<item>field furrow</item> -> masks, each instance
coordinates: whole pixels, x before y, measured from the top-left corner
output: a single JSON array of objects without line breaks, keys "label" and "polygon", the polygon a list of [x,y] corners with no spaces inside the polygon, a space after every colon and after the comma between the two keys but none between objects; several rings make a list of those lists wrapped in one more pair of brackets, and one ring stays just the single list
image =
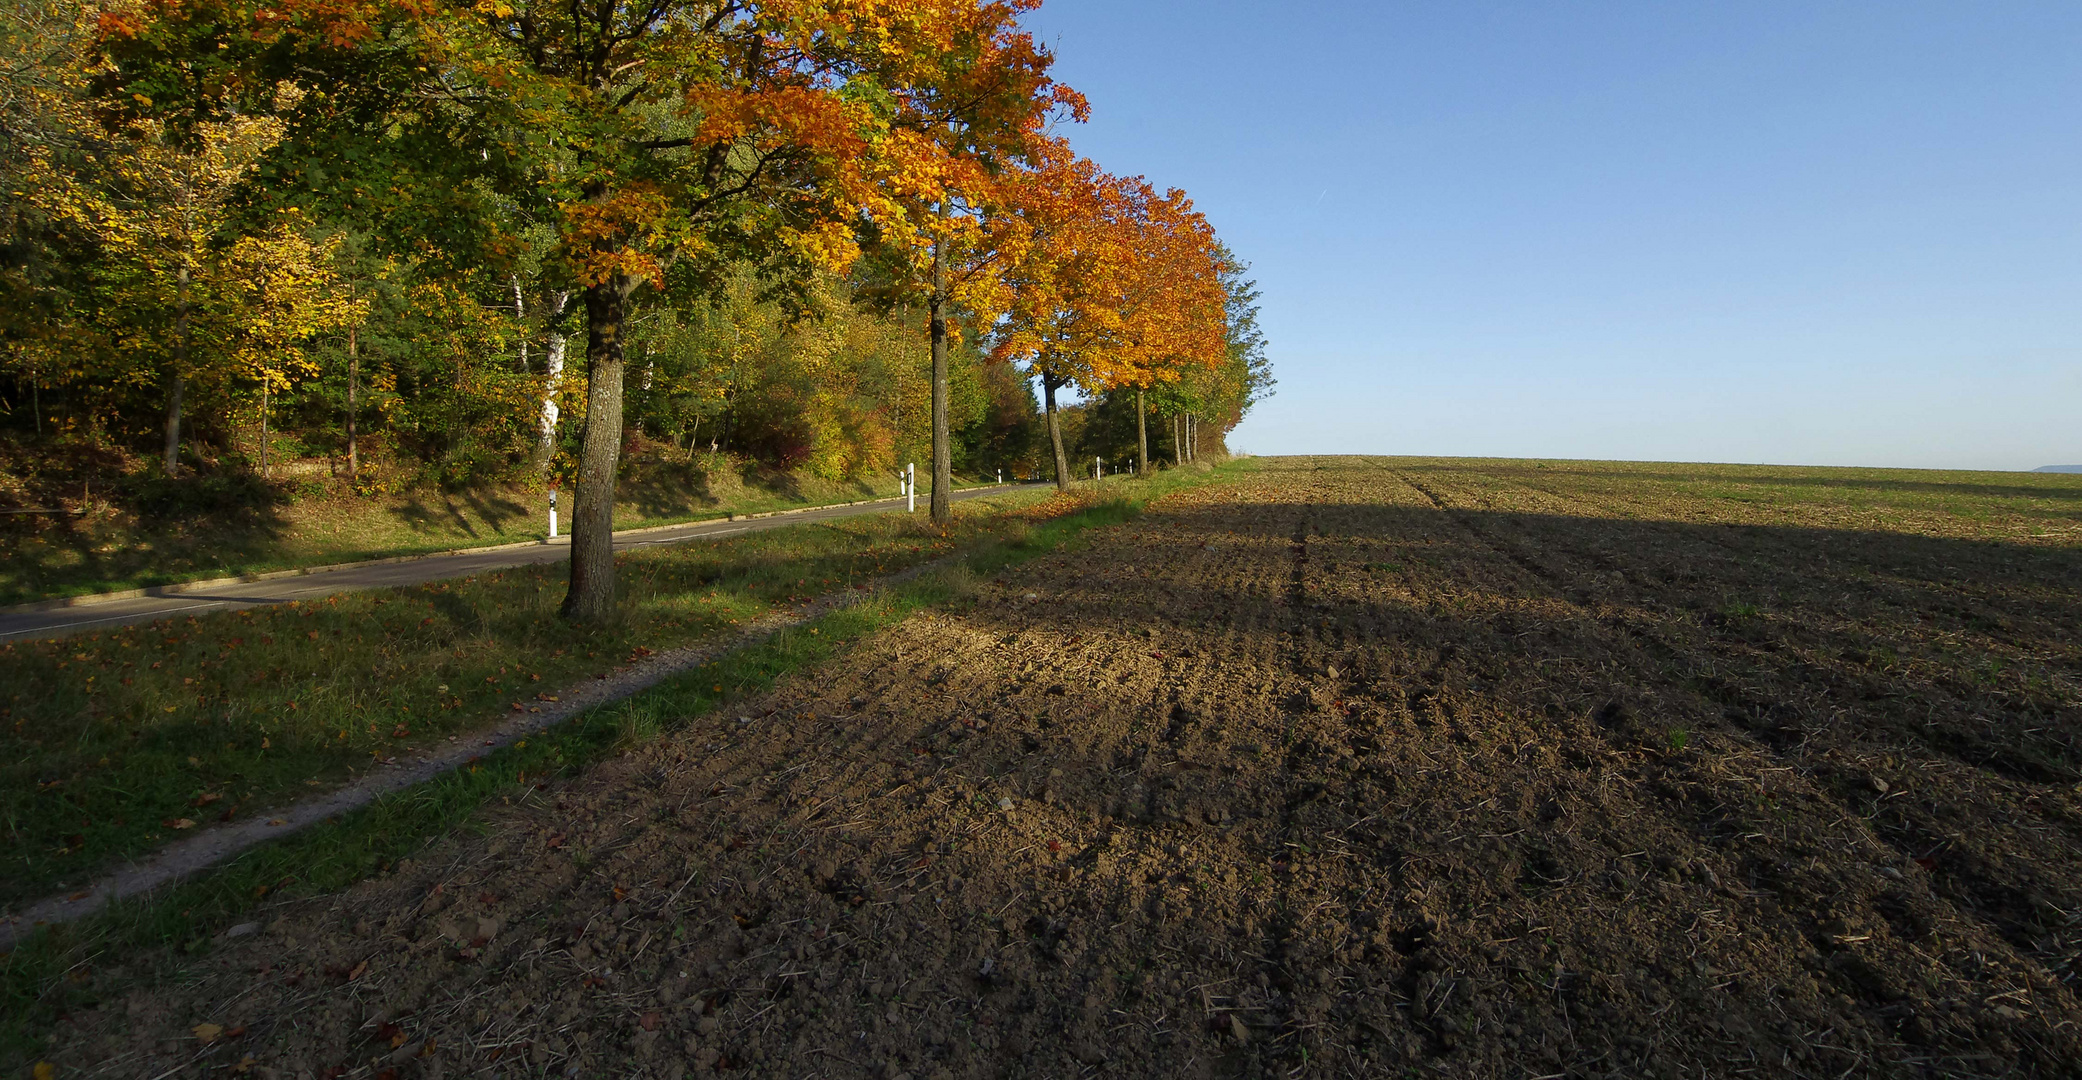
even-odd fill
[{"label": "field furrow", "polygon": [[[345,895],[282,905],[256,933],[199,960],[183,986],[141,988],[72,1019],[66,1063],[120,1074],[248,1053],[283,1076],[346,1067],[496,1075],[1173,1076],[1899,1076],[2065,1075],[2082,1056],[2082,1005],[2075,992],[2082,853],[2075,747],[2082,562],[2074,548],[1830,526],[1868,511],[1801,507],[1770,524],[1680,490],[1371,459],[1288,459],[1174,496],[1087,544],[976,584],[967,599],[879,634],[828,667],[525,802]],[[245,1028],[238,1047],[217,1052],[182,1039],[198,1022]]]}]

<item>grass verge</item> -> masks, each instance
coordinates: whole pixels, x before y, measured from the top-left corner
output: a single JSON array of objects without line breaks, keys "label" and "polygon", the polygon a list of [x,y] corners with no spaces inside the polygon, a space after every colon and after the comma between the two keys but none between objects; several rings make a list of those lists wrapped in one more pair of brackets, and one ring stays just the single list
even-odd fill
[{"label": "grass verge", "polygon": [[492,753],[474,767],[449,773],[289,838],[257,847],[202,875],[152,894],[117,903],[96,916],[34,935],[0,960],[0,1068],[23,1067],[61,1036],[64,1016],[136,980],[155,978],[212,947],[219,933],[264,905],[336,890],[390,868],[453,829],[472,826],[487,803],[527,797],[539,787],[676,728],[685,720],[763,690],[788,673],[818,665],[859,640],[926,607],[965,600],[964,580],[1057,551],[1074,550],[1088,531],[1130,520],[1153,498],[1249,466],[1244,461],[1219,470],[1163,474],[1150,481],[1052,499],[1018,515],[1001,515],[1005,528],[969,544],[954,567],[921,577],[673,679],[617,704],[590,711],[563,725]]},{"label": "grass verge", "polygon": [[1022,523],[999,510],[1033,505],[1044,493],[1027,491],[960,503],[954,525],[942,533],[918,515],[882,514],[765,531],[712,543],[664,545],[618,554],[619,618],[608,628],[574,628],[555,615],[565,589],[563,564],[521,567],[414,587],[344,593],[320,600],[215,614],[62,639],[0,643],[0,909],[61,889],[204,823],[247,816],[342,782],[382,759],[491,726],[496,717],[649,653],[716,640],[769,611],[1006,535]]},{"label": "grass verge", "polygon": [[[536,487],[509,485],[454,491],[410,491],[384,496],[354,496],[335,484],[295,495],[297,484],[265,485],[253,480],[236,499],[160,508],[93,504],[84,516],[13,518],[0,524],[0,605],[259,573],[531,541],[544,535],[545,494]],[[679,524],[725,516],[837,504],[896,495],[895,481],[879,477],[844,482],[759,468],[706,454],[701,462],[677,462],[672,469],[634,469],[621,486],[614,517],[616,530]]]}]

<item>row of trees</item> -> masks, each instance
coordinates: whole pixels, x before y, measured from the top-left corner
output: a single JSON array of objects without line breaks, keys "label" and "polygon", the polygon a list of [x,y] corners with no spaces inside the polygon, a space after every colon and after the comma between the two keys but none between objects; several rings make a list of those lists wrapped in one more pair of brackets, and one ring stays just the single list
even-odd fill
[{"label": "row of trees", "polygon": [[1057,482],[1070,479],[1056,394],[1074,386],[1100,417],[1133,408],[1137,459],[1149,460],[1149,416],[1174,424],[1173,447],[1197,446],[1189,425],[1230,426],[1271,383],[1243,269],[1184,195],[1102,172],[1054,132],[1085,115],[1084,99],[1047,75],[1052,58],[1017,23],[1039,0],[647,0],[634,4],[464,0],[3,0],[6,68],[0,75],[0,166],[10,198],[1,225],[0,373],[42,426],[46,392],[65,402],[64,419],[134,436],[148,416],[166,474],[200,463],[196,428],[219,450],[256,430],[259,468],[283,425],[360,476],[369,435],[460,480],[524,463],[576,481],[569,618],[601,619],[614,602],[609,530],[616,473],[630,425],[690,446],[703,440],[840,476],[889,467],[914,430],[930,445],[934,518],[945,521],[961,429],[1013,428],[1039,382]]}]

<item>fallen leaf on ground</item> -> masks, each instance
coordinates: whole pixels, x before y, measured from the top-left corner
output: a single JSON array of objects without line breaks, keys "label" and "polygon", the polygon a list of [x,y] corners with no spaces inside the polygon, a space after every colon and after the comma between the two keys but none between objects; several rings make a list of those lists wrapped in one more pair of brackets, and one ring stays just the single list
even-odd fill
[{"label": "fallen leaf on ground", "polygon": [[163,827],[178,830],[184,830],[192,827],[197,823],[193,820],[186,818],[170,819],[162,820]]},{"label": "fallen leaf on ground", "polygon": [[191,1030],[195,1038],[204,1043],[210,1043],[217,1039],[224,1031],[221,1025],[210,1023],[203,1023],[194,1026]]}]

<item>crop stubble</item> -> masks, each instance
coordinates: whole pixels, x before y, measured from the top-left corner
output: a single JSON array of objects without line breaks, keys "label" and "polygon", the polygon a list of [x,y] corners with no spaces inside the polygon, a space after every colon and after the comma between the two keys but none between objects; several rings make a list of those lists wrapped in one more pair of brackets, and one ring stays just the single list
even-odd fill
[{"label": "crop stubble", "polygon": [[[409,1074],[979,1076],[1366,1074],[1640,1076],[2069,1075],[2082,1054],[2076,991],[2082,884],[2077,622],[2082,563],[2072,542],[2032,546],[1919,523],[1922,532],[1847,527],[1842,504],[1721,506],[1659,488],[1503,470],[1356,459],[1270,461],[1235,483],[1179,494],[1081,551],[1042,559],[979,586],[972,601],[880,634],[835,665],[549,792],[345,895],[293,903],[174,982],[115,996],[59,1033],[66,1063],[153,1074],[186,1058],[320,1075],[336,1064]],[[198,1044],[198,1022],[244,1033]]]}]

